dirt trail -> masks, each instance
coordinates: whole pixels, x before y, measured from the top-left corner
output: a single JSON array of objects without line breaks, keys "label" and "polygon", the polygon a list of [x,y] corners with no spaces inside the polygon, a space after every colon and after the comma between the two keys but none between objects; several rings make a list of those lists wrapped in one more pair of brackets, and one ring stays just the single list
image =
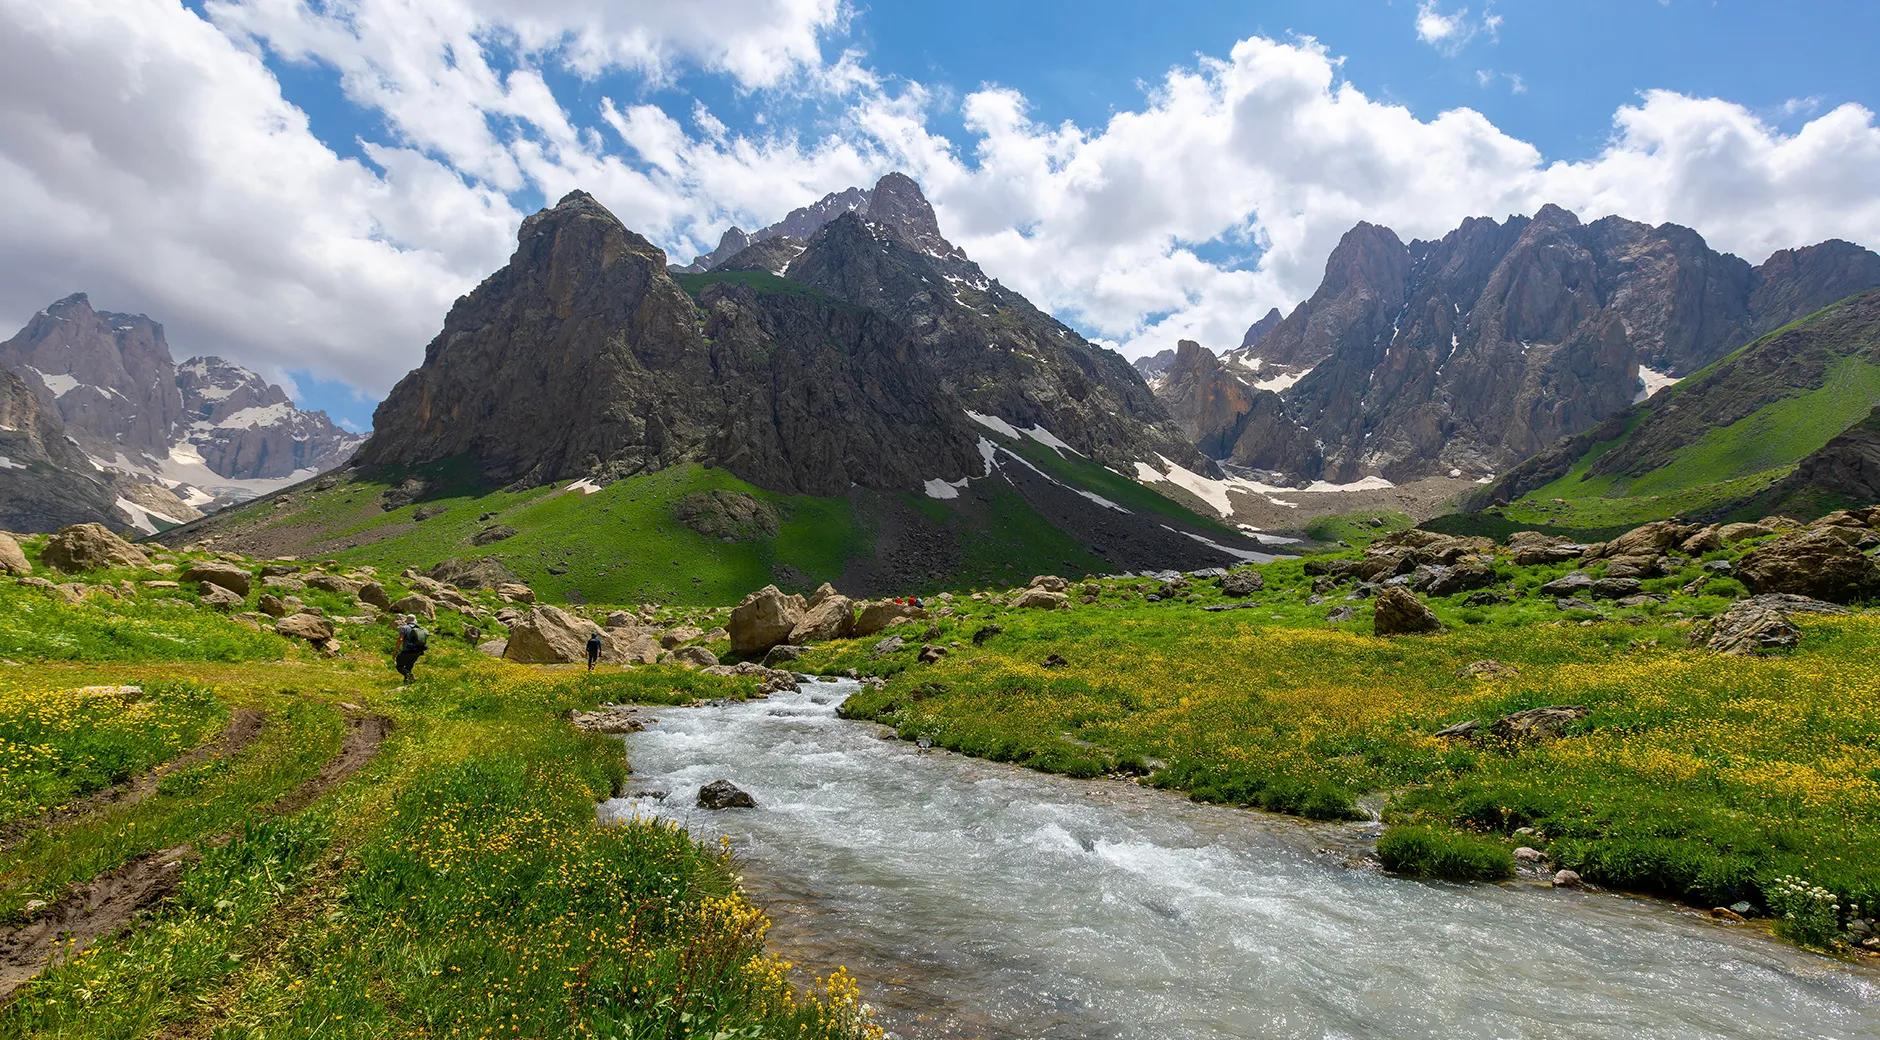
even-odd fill
[{"label": "dirt trail", "polygon": [[74,954],[126,924],[137,912],[172,892],[194,850],[188,846],[179,846],[137,858],[73,890],[56,905],[28,923],[0,930],[0,1002],[6,1001],[17,988],[34,977],[56,956]]},{"label": "dirt trail", "polygon": [[0,851],[9,848],[31,831],[49,827],[111,806],[136,804],[154,794],[164,778],[211,759],[234,757],[257,739],[266,723],[264,713],[250,709],[237,709],[227,727],[213,739],[138,776],[57,807],[30,821],[18,821],[0,832]]},{"label": "dirt trail", "polygon": [[[24,924],[0,928],[0,1004],[59,956],[70,956],[126,925],[138,912],[155,904],[173,892],[187,863],[196,856],[194,845],[182,845],[140,857],[69,891],[61,900]],[[374,715],[348,715],[348,729],[338,753],[322,765],[318,774],[259,812],[276,815],[294,812],[307,806],[368,763],[375,756],[391,728],[390,718]],[[252,720],[239,715],[216,744],[235,750],[257,736],[262,718],[254,712]],[[228,835],[202,839],[210,846],[227,841]]]},{"label": "dirt trail", "polygon": [[375,756],[391,728],[391,720],[385,716],[371,715],[352,715],[347,717],[348,729],[339,752],[325,763],[316,776],[281,798],[268,810],[279,815],[294,812],[307,806],[365,765]]}]

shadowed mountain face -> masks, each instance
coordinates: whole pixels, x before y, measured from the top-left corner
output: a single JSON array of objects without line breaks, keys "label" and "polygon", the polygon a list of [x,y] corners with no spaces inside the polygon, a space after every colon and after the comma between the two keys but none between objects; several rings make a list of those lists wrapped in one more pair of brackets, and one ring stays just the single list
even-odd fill
[{"label": "shadowed mountain face", "polygon": [[[1470,477],[1496,473],[1566,436],[1584,430],[1757,336],[1860,290],[1880,285],[1880,256],[1840,240],[1778,253],[1759,267],[1709,249],[1695,231],[1675,225],[1650,226],[1609,216],[1586,225],[1560,207],[1546,206],[1531,218],[1471,219],[1438,241],[1402,242],[1387,228],[1361,223],[1348,232],[1329,258],[1321,287],[1289,316],[1264,316],[1212,377],[1218,385],[1162,384],[1164,399],[1214,457],[1251,467],[1342,481],[1375,474],[1398,480],[1455,471]],[[1191,405],[1245,397],[1249,405],[1236,417]],[[1276,401],[1244,388],[1278,390]]]},{"label": "shadowed mountain face", "polygon": [[93,521],[115,515],[117,494],[110,480],[93,468],[82,452],[68,438],[56,412],[43,408],[37,394],[19,375],[0,369],[0,529],[30,532],[52,530],[69,524]]},{"label": "shadowed mountain face", "polygon": [[[663,254],[580,191],[525,221],[511,262],[453,308],[421,367],[401,381],[375,415],[375,434],[358,456],[362,465],[413,464],[469,455],[495,480],[527,485],[584,477],[612,479],[687,462],[718,464],[763,487],[824,495],[851,487],[917,491],[929,480],[954,481],[983,474],[978,413],[1017,428],[1042,428],[1080,453],[1123,468],[1156,452],[1204,466],[1124,359],[1091,345],[986,276],[940,233],[931,209],[910,179],[892,174],[867,193],[865,206],[823,224],[802,246],[679,282],[668,273]],[[739,252],[747,256],[790,238],[771,236]]]}]

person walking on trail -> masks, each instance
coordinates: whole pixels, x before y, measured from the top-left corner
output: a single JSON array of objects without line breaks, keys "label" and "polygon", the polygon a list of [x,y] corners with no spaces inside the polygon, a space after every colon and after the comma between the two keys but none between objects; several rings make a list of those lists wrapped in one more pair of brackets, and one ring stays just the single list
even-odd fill
[{"label": "person walking on trail", "polygon": [[405,615],[400,618],[397,630],[398,638],[394,665],[407,685],[414,680],[413,671],[418,660],[428,648],[428,633],[418,625],[412,615]]},{"label": "person walking on trail", "polygon": [[588,671],[593,672],[598,662],[603,644],[601,633],[597,630],[591,633],[586,643],[586,650]]}]

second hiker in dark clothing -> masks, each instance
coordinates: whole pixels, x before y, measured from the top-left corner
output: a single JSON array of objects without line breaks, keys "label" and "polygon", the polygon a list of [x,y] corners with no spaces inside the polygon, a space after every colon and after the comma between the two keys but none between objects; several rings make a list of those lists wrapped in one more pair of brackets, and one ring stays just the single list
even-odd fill
[{"label": "second hiker in dark clothing", "polygon": [[588,670],[592,672],[597,664],[603,644],[600,632],[596,631],[590,634],[586,644],[586,649]]},{"label": "second hiker in dark clothing", "polygon": [[399,620],[398,639],[394,665],[406,684],[414,680],[413,671],[418,660],[428,647],[428,633],[416,623],[412,616],[406,615]]}]

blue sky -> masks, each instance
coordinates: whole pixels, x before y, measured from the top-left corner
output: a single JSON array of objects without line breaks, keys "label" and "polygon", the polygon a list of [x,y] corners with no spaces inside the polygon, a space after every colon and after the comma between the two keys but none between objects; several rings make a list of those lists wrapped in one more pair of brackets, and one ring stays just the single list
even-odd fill
[{"label": "blue sky", "polygon": [[0,321],[9,322],[78,287],[110,309],[145,311],[166,323],[178,353],[220,352],[289,383],[301,401],[359,427],[388,385],[419,360],[450,302],[505,260],[520,217],[572,187],[585,187],[678,260],[709,246],[729,223],[756,226],[822,194],[902,168],[924,183],[948,233],[989,270],[1099,341],[1136,356],[1189,336],[1220,349],[1269,306],[1288,308],[1311,291],[1330,245],[1358,218],[1387,223],[1406,236],[1436,236],[1467,215],[1507,216],[1555,200],[1581,213],[1684,223],[1750,260],[1833,235],[1880,246],[1880,134],[1871,46],[1880,36],[1880,4],[1670,2],[1056,3],[861,4],[830,0],[726,0],[715,4],[366,0],[77,0],[55,6],[0,0],[12,32],[0,56],[0,186],[53,224],[0,223]]}]

